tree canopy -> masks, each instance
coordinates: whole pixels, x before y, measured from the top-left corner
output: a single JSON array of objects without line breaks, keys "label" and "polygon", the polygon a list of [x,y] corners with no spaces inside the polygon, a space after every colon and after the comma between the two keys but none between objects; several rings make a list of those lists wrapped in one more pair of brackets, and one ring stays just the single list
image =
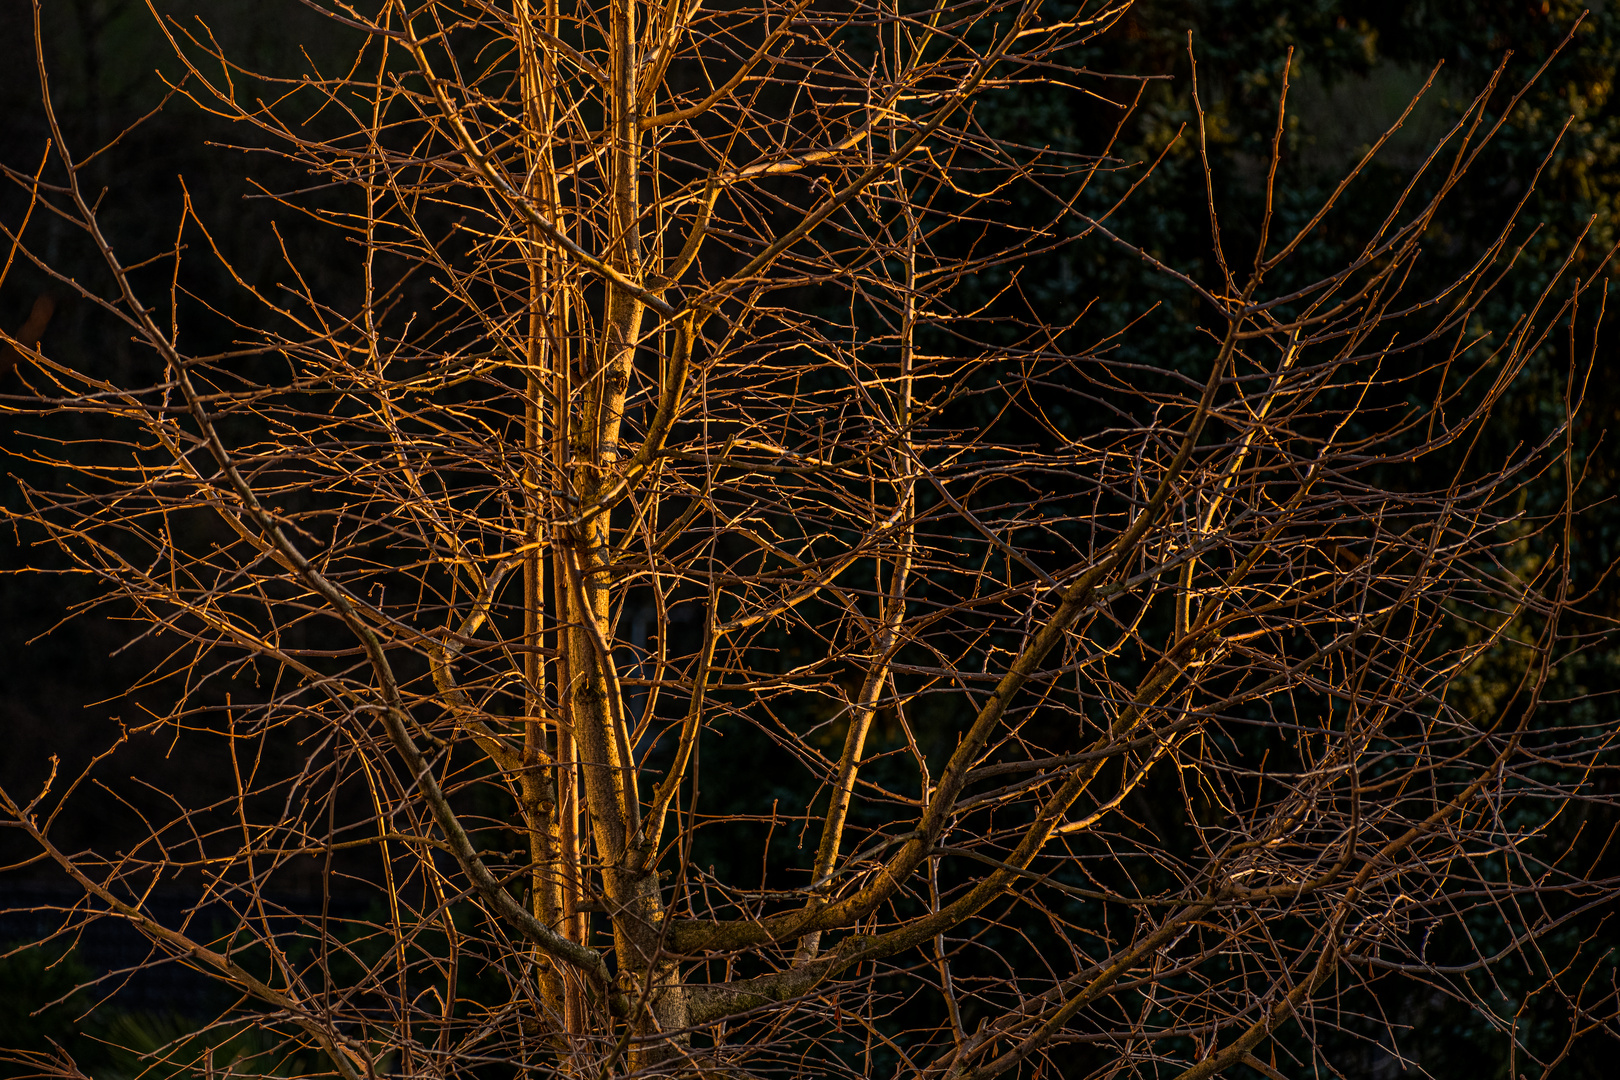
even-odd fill
[{"label": "tree canopy", "polygon": [[[1614,245],[1610,19],[1551,4],[1041,3],[416,3],[245,5],[201,11],[78,0],[26,13],[7,38],[38,81],[4,147],[7,337],[13,630],[40,660],[7,701],[17,746],[0,776],[6,910],[29,924],[9,969],[76,1013],[6,1049],[18,1073],[415,1074],[1129,1076],[1598,1073],[1620,999],[1602,929],[1614,903],[1612,558],[1605,306]],[[184,967],[218,989],[196,1016],[135,1016],[119,980]],[[149,949],[126,973],[46,965],[57,943],[113,923]]]}]

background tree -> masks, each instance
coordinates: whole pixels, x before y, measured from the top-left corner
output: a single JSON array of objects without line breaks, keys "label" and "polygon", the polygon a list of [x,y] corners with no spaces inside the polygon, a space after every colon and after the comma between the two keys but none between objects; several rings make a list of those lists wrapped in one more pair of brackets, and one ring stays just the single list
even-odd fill
[{"label": "background tree", "polygon": [[[24,487],[15,519],[53,539],[109,607],[175,644],[154,678],[177,691],[84,774],[5,795],[18,833],[85,890],[80,916],[115,916],[245,996],[211,1041],[246,1021],[320,1050],[340,1074],[558,1069],[994,1073],[1019,1068],[1199,1076],[1345,1049],[1375,1034],[1377,992],[1404,981],[1489,1008],[1474,982],[1613,901],[1591,848],[1533,836],[1605,805],[1607,725],[1585,689],[1553,679],[1594,647],[1570,572],[1578,480],[1574,441],[1609,251],[1576,244],[1521,318],[1488,323],[1523,241],[1505,212],[1490,233],[1460,233],[1446,203],[1502,125],[1497,75],[1336,266],[1311,266],[1352,181],[1289,223],[1275,181],[1288,128],[1277,112],[1246,244],[1222,238],[1223,200],[1206,193],[1212,261],[1189,277],[1118,225],[1152,171],[1109,155],[1151,87],[1073,63],[1124,9],[1056,13],[1036,6],[667,9],[623,3],[587,8],[427,4],[325,12],[323,47],[343,63],[249,75],[196,23],[167,23],[183,92],[318,178],[276,201],[347,241],[347,273],[288,244],[275,290],[240,272],[185,190],[166,246],[125,259],[54,113],[45,163],[11,173],[30,197],[13,256],[52,266],[27,240],[34,213],[72,222],[104,260],[109,288],[80,295],[145,349],[125,379],[62,363],[20,341],[27,387],[9,401],[49,441],[77,416],[104,448],[30,451],[73,478]],[[1169,365],[1129,352],[1137,320],[1055,317],[1043,282],[1018,277],[1092,241],[1156,272],[1198,306]],[[103,778],[144,834],[122,850],[54,843],[53,825],[132,748],[156,740],[219,770],[215,784],[164,794]],[[1007,138],[1000,106],[1036,82],[1114,110],[1084,151]],[[1606,955],[1529,964],[1537,992],[1567,1010],[1548,1061],[1613,1012]],[[1557,418],[1528,443],[1499,442],[1491,419],[1534,363],[1565,344]],[[232,910],[224,926],[158,920],[146,900],[169,887]],[[372,912],[281,906],[278,890],[315,881],[330,893],[375,890]],[[1460,271],[1437,288],[1415,270],[1434,236]],[[1471,693],[1482,661],[1515,679],[1504,693]],[[1211,124],[1195,99],[1193,145],[1208,151]],[[216,277],[240,286],[230,305],[211,301]]]}]

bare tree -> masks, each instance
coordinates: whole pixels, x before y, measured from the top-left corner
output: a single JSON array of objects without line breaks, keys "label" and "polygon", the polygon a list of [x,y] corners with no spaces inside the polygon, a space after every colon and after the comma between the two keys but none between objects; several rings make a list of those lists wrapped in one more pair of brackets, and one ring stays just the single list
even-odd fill
[{"label": "bare tree", "polygon": [[[24,534],[48,537],[170,653],[157,673],[172,706],[110,743],[80,779],[0,794],[11,827],[84,892],[62,923],[122,919],[152,940],[153,960],[201,970],[241,996],[213,1031],[257,1024],[349,1079],[505,1072],[986,1076],[1208,1076],[1355,1067],[1358,1039],[1400,1055],[1403,1017],[1378,1017],[1379,1000],[1475,1003],[1517,1054],[1526,1035],[1491,1003],[1491,972],[1513,963],[1570,1039],[1611,1024],[1617,999],[1590,954],[1560,959],[1551,942],[1613,904],[1617,887],[1557,825],[1610,807],[1611,729],[1565,671],[1590,647],[1567,560],[1578,484],[1572,446],[1610,253],[1574,250],[1535,308],[1510,326],[1482,326],[1483,305],[1514,262],[1515,221],[1476,242],[1472,267],[1438,290],[1413,271],[1450,195],[1502,121],[1497,80],[1480,94],[1347,266],[1312,283],[1281,285],[1354,176],[1288,236],[1273,213],[1284,112],[1243,251],[1224,235],[1211,193],[1212,278],[1158,263],[1149,237],[1116,236],[1095,189],[1153,166],[1055,153],[1006,138],[996,104],[1021,88],[1108,100],[1124,128],[1145,82],[1073,67],[1073,49],[1113,26],[1126,5],[1053,8],[1033,0],[682,3],[438,0],[317,5],[348,56],[341,69],[248,73],[199,22],[165,21],[185,95],[316,178],[275,198],[346,241],[347,263],[312,267],[289,245],[275,290],[240,275],[188,198],[176,209],[172,250],[126,254],[77,171],[92,150],[68,145],[54,114],[46,166],[7,165],[31,215],[72,222],[110,271],[110,293],[57,277],[146,350],[151,378],[128,386],[62,363],[22,334],[7,409],[94,421],[99,452],[33,447],[62,477],[11,515]],[[1018,273],[1078,244],[1152,264],[1203,304],[1202,369],[1149,368],[1118,348],[1126,328],[1055,317],[1023,294]],[[128,796],[143,838],[122,850],[64,850],[51,828],[143,736],[229,775],[224,796]],[[1567,367],[1560,416],[1530,444],[1495,439],[1492,415],[1532,362]],[[232,918],[173,925],[148,906],[166,888]],[[330,898],[375,896],[371,910],[283,903],[313,878]],[[21,219],[6,224],[13,255],[50,269]],[[195,352],[183,327],[224,318],[227,342]],[[199,273],[235,282],[230,308],[185,287]]]}]

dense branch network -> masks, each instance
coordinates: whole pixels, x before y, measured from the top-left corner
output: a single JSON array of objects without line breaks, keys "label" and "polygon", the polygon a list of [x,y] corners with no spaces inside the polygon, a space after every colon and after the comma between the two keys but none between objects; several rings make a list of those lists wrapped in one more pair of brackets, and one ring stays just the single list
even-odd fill
[{"label": "dense branch network", "polygon": [[[344,1077],[474,1074],[500,1063],[565,1072],[801,1073],[986,1079],[1043,1063],[1065,1075],[1215,1076],[1291,1046],[1327,1056],[1331,1030],[1366,1039],[1345,1003],[1408,975],[1467,1002],[1482,995],[1469,976],[1615,898],[1615,883],[1531,837],[1601,805],[1610,733],[1555,673],[1593,646],[1571,585],[1572,449],[1609,252],[1573,252],[1536,309],[1509,328],[1478,325],[1521,236],[1508,219],[1465,274],[1436,291],[1412,271],[1449,197],[1494,131],[1481,93],[1349,266],[1303,285],[1290,269],[1330,206],[1286,237],[1272,210],[1282,112],[1250,271],[1228,268],[1213,194],[1219,273],[1209,280],[1159,262],[1150,239],[1116,234],[1109,219],[1154,166],[1110,158],[1142,80],[1097,78],[1072,59],[1125,10],[992,0],[956,4],[384,2],[318,7],[346,58],[339,69],[246,73],[199,24],[166,21],[180,94],[322,182],[275,198],[346,241],[338,277],[287,245],[274,292],[239,271],[188,198],[169,253],[126,262],[54,116],[50,168],[8,172],[36,213],[78,224],[115,284],[104,294],[58,277],[148,351],[144,382],[68,366],[24,328],[10,411],[93,419],[114,454],[32,448],[73,478],[11,512],[172,648],[155,683],[175,692],[135,737],[173,739],[235,771],[218,795],[171,803],[126,850],[63,850],[50,835],[82,784],[0,798],[14,828],[86,892],[84,914],[128,920],[166,956],[235,987],[258,1022],[319,1050]],[[1048,310],[1018,275],[1083,247],[1154,262],[1203,304],[1194,371],[1148,364],[1119,327]],[[1118,121],[1084,157],[1011,141],[993,117],[997,101],[1036,80],[1109,99]],[[1528,367],[1565,361],[1562,414],[1529,444],[1494,441],[1492,418]],[[188,889],[235,912],[225,935],[155,921],[143,897]],[[289,897],[310,891],[379,905],[366,916],[301,915]],[[181,253],[233,287],[229,307],[185,283]],[[6,225],[16,251],[52,271],[25,227]],[[1483,663],[1514,681],[1471,691]],[[1061,1060],[1065,1046],[1097,1055],[1082,1073]]]}]

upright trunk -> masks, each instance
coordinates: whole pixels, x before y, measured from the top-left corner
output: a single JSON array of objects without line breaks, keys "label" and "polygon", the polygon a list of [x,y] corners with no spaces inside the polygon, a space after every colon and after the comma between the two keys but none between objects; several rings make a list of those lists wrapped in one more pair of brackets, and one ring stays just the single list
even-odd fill
[{"label": "upright trunk", "polygon": [[[569,701],[606,906],[611,916],[621,989],[634,1001],[647,1001],[631,1022],[636,1037],[686,1027],[687,1017],[676,964],[658,961],[664,911],[655,871],[635,867],[631,849],[640,824],[641,808],[624,701],[612,659],[610,514],[589,515],[568,531],[566,561],[570,597],[566,654],[570,671]],[[593,506],[608,490],[615,478],[624,408],[645,310],[643,303],[610,286],[604,298],[600,340],[583,378],[570,442],[571,476],[576,508]],[[635,0],[611,0],[611,148],[608,157],[609,231],[604,247],[613,266],[634,280],[642,271],[639,190],[640,137],[637,98]],[[668,1055],[655,1046],[632,1053],[632,1064],[646,1064]]]},{"label": "upright trunk", "polygon": [[[532,911],[543,924],[566,934],[563,897],[562,832],[556,762],[563,754],[550,752],[562,743],[562,732],[549,741],[546,726],[546,672],[541,649],[544,618],[544,563],[541,550],[547,506],[541,490],[544,437],[542,428],[541,389],[551,358],[546,323],[552,282],[545,255],[530,259],[523,437],[523,493],[525,552],[523,566],[523,667],[525,694],[522,774],[518,781],[530,853]],[[553,90],[545,50],[536,47],[528,0],[517,0],[514,12],[519,32],[521,87],[531,139],[526,140],[530,198],[542,198],[550,186],[549,149],[543,144],[553,116]],[[542,999],[548,1011],[559,1018],[565,1015],[563,976],[543,952],[535,950]],[[531,251],[544,251],[542,238],[530,227]]]}]

